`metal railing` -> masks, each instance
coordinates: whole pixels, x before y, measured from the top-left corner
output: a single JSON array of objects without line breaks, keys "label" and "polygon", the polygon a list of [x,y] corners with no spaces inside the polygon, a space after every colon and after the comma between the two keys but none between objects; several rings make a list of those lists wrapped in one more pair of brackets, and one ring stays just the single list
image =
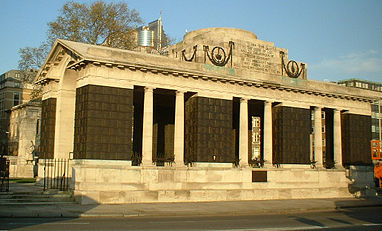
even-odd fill
[{"label": "metal railing", "polygon": [[61,191],[65,191],[69,190],[70,179],[69,174],[69,159],[45,159],[44,166],[44,182],[43,180],[44,191],[50,189],[57,189]]},{"label": "metal railing", "polygon": [[2,157],[0,159],[0,192],[8,192],[9,190],[9,166],[10,162],[6,158]]}]

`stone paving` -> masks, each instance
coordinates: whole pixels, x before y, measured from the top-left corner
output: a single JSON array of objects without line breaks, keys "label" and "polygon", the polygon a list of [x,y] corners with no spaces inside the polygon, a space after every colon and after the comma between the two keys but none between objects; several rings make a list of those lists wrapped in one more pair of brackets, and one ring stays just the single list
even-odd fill
[{"label": "stone paving", "polygon": [[0,205],[0,217],[106,217],[126,217],[149,216],[195,216],[218,215],[242,215],[265,214],[292,213],[314,211],[326,211],[350,208],[359,207],[369,207],[382,206],[382,200],[377,198],[369,199],[342,199],[315,199],[293,200],[277,200],[255,201],[204,202],[170,203],[151,203],[129,204],[105,205],[81,205],[76,203],[34,204]]},{"label": "stone paving", "polygon": [[[102,205],[82,205],[75,203],[43,203],[29,204],[23,203],[8,205],[0,204],[0,217],[66,217],[70,218],[77,217],[127,217],[150,216],[181,216],[236,215],[291,213],[315,211],[323,211],[338,210],[357,207],[369,207],[382,206],[382,197],[374,197],[366,199],[347,198],[325,199],[274,200],[240,201],[212,202],[159,203],[144,203],[130,204]],[[12,184],[10,188],[11,193],[32,191],[39,193],[42,189],[32,184]]]}]

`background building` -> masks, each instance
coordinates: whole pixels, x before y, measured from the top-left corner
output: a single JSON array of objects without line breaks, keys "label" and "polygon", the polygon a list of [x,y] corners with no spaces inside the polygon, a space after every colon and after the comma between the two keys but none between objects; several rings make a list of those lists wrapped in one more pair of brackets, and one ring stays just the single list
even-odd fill
[{"label": "background building", "polygon": [[28,102],[31,98],[31,94],[33,90],[33,84],[23,82],[24,77],[24,72],[19,70],[11,70],[1,75],[0,76],[0,145],[1,143],[0,152],[2,154],[7,154],[8,139],[9,131],[10,119],[10,115],[12,107],[16,106],[23,103]]},{"label": "background building", "polygon": [[161,16],[160,18],[156,20],[149,23],[148,26],[142,26],[138,28],[137,27],[138,37],[138,49],[147,48],[151,48],[160,53],[162,53],[164,48],[168,47],[168,38],[164,31]]},{"label": "background building", "polygon": [[9,133],[8,158],[10,161],[10,178],[32,178],[37,175],[37,167],[36,163],[38,155],[38,151],[40,142],[40,136],[41,100],[37,99],[12,107],[10,115],[10,128]]},{"label": "background building", "polygon": [[[375,100],[371,105],[372,114],[371,115],[371,123],[372,139],[374,140],[378,140],[382,141],[382,99],[378,99],[380,100]],[[364,80],[356,79],[346,79],[348,80],[343,80],[338,82],[339,85],[356,88],[368,89],[369,90],[375,91],[382,92],[382,83],[373,82]]]}]

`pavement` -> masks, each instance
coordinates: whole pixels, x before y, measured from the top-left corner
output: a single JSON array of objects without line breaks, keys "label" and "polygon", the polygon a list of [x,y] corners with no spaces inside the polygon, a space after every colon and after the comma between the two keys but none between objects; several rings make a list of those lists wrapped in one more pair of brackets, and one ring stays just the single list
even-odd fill
[{"label": "pavement", "polygon": [[[366,199],[346,198],[312,199],[280,200],[235,201],[213,202],[195,202],[173,203],[150,203],[99,205],[82,205],[75,203],[26,204],[22,203],[10,205],[0,205],[0,217],[36,217],[51,218],[64,217],[68,218],[87,217],[129,217],[152,216],[213,216],[246,215],[269,214],[278,214],[325,211],[342,210],[349,208],[366,207],[382,207],[382,197],[374,197]],[[18,190],[22,190],[20,186]]]}]

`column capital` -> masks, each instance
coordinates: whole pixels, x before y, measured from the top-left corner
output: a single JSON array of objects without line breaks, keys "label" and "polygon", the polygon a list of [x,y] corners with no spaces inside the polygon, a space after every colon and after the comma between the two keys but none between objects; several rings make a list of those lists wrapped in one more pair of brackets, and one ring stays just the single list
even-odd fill
[{"label": "column capital", "polygon": [[147,91],[148,92],[152,92],[155,88],[150,86],[146,86],[144,87],[145,93]]},{"label": "column capital", "polygon": [[264,104],[267,105],[274,103],[272,102],[274,101],[266,100],[265,99]]},{"label": "column capital", "polygon": [[187,91],[181,90],[176,90],[176,95],[183,94]]},{"label": "column capital", "polygon": [[247,98],[242,97],[241,99],[240,97],[240,102],[248,102],[249,99]]},{"label": "column capital", "polygon": [[339,113],[344,109],[336,108],[332,110],[335,112],[339,112]]}]

